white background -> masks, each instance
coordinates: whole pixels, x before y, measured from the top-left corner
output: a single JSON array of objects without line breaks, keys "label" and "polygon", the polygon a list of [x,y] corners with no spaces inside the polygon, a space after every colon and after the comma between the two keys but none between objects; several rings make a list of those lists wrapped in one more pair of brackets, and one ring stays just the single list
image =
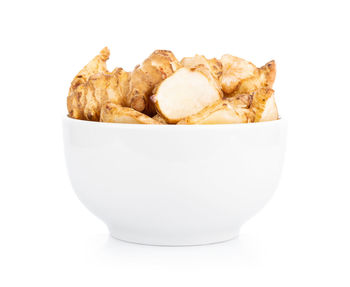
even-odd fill
[{"label": "white background", "polygon": [[[349,133],[350,79],[349,8],[346,1],[141,1],[1,1],[0,8],[0,98],[0,146],[0,286],[255,286],[350,286],[350,234]],[[275,196],[265,209],[243,227],[239,239],[222,244],[198,247],[176,248],[149,247],[124,243],[110,238],[105,225],[88,212],[77,199],[70,185],[66,172],[63,154],[61,120],[66,113],[65,101],[70,83],[77,72],[106,45],[111,49],[110,68],[121,66],[130,70],[156,49],[170,49],[180,58],[198,53],[211,57],[228,53],[245,58],[260,66],[272,59],[277,61],[278,72],[275,88],[280,113],[289,123],[288,149],[282,178]]]}]

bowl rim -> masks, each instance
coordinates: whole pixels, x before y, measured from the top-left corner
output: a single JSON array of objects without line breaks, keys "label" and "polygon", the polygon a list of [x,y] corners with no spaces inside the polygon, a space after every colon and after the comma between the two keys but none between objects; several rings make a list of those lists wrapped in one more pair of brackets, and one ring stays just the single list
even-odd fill
[{"label": "bowl rim", "polygon": [[277,120],[261,122],[246,123],[228,124],[222,124],[202,125],[198,124],[190,125],[168,125],[142,124],[135,124],[117,123],[101,122],[84,120],[72,118],[67,115],[63,117],[63,124],[75,124],[85,126],[108,128],[136,129],[173,129],[177,130],[202,129],[209,129],[207,130],[216,129],[235,128],[239,129],[246,128],[271,127],[273,126],[286,125],[286,120],[280,116]]}]

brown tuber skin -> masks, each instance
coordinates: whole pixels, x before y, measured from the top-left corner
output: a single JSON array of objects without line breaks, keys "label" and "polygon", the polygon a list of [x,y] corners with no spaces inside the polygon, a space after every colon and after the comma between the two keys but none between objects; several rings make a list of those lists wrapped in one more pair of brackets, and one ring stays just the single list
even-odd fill
[{"label": "brown tuber skin", "polygon": [[100,121],[103,122],[115,123],[134,124],[161,124],[157,120],[151,118],[146,115],[128,107],[123,107],[119,105],[112,103],[106,103],[102,108]]},{"label": "brown tuber skin", "polygon": [[253,121],[253,113],[249,110],[248,106],[234,106],[232,101],[228,100],[220,100],[211,105],[206,107],[196,114],[190,116],[181,120],[178,124],[182,125],[205,124],[228,124],[247,123]]},{"label": "brown tuber skin", "polygon": [[86,103],[86,99],[85,95],[86,89],[85,85],[86,85],[90,77],[95,74],[102,73],[108,73],[106,66],[106,62],[109,58],[110,53],[109,49],[106,47],[101,50],[99,54],[84,67],[75,77],[72,82],[67,99],[67,106],[70,117],[78,119],[89,119],[84,114],[84,110]]},{"label": "brown tuber skin", "polygon": [[246,79],[251,77],[255,77],[258,73],[258,68],[252,63],[240,58],[228,54],[221,56],[222,70],[222,75],[220,79],[222,89],[225,95],[229,95],[235,92],[239,86],[242,81]]},{"label": "brown tuber skin", "polygon": [[151,124],[213,124],[269,121],[278,119],[278,112],[272,88],[276,74],[276,64],[273,60],[259,68],[246,60],[226,54],[219,61],[215,58],[209,59],[201,55],[183,58],[180,63],[170,50],[156,50],[140,65],[136,66],[131,73],[125,71],[121,68],[116,68],[111,72],[107,71],[106,62],[111,54],[106,46],[76,76],[72,81],[67,99],[68,117],[85,120],[122,123]]},{"label": "brown tuber skin", "polygon": [[274,60],[272,60],[260,68],[258,69],[257,73],[253,76],[245,79],[240,82],[237,89],[233,92],[233,96],[235,94],[250,93],[250,94],[261,88],[269,88],[271,89],[274,83],[276,74],[276,65]]},{"label": "brown tuber skin", "polygon": [[[270,98],[274,101],[273,96],[274,98],[274,90],[271,89],[267,87],[263,87],[256,90],[253,94],[253,96],[251,106],[251,110],[254,112],[255,116],[254,121],[257,122],[261,121],[265,108],[267,103]],[[272,113],[276,116],[273,118],[269,120],[277,120],[278,118],[277,108],[278,107],[274,106],[272,108],[276,110]]]},{"label": "brown tuber skin", "polygon": [[162,124],[168,124],[165,118],[160,115],[161,114],[155,114],[157,115],[153,116],[153,119],[157,121]]},{"label": "brown tuber skin", "polygon": [[72,82],[67,100],[67,104],[69,116],[73,118],[94,121],[99,121],[101,108],[104,103],[108,101],[112,102],[116,104],[124,105],[126,95],[129,89],[129,80],[131,76],[120,67],[109,73],[106,67],[106,62],[109,57],[109,52],[108,48],[104,48],[100,53],[81,70]]},{"label": "brown tuber skin", "polygon": [[156,111],[153,103],[150,99],[153,93],[154,88],[164,80],[175,72],[181,65],[171,51],[163,50],[155,50],[141,65],[137,66],[131,74],[130,83],[130,89],[126,99],[126,105],[140,112],[143,112],[151,117],[156,114]]},{"label": "brown tuber skin", "polygon": [[222,74],[223,66],[221,62],[215,58],[209,59],[201,55],[196,55],[193,57],[186,57],[181,60],[181,64],[185,67],[190,68],[195,68],[200,65],[204,65],[212,74],[216,79],[220,78]]},{"label": "brown tuber skin", "polygon": [[125,105],[125,96],[128,92],[129,74],[122,69],[118,68],[111,73],[105,74],[96,74],[90,77],[86,85],[86,98],[87,102],[84,111],[84,115],[86,119],[95,121],[99,121],[100,117],[100,111],[103,104],[107,102],[111,102],[120,105]]}]

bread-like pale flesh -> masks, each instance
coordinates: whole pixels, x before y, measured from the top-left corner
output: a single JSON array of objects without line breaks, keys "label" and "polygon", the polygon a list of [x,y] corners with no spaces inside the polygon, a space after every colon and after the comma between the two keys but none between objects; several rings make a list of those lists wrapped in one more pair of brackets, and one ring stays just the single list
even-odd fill
[{"label": "bread-like pale flesh", "polygon": [[250,109],[236,106],[232,105],[232,101],[226,100],[220,100],[205,108],[198,113],[194,115],[188,117],[177,123],[180,124],[229,124],[246,123],[250,121]]},{"label": "bread-like pale flesh", "polygon": [[155,120],[150,117],[131,108],[125,107],[120,106],[113,103],[107,103],[102,107],[100,121],[103,122],[115,123],[134,124],[159,124],[161,123]]},{"label": "bread-like pale flesh", "polygon": [[221,98],[221,92],[215,80],[209,71],[203,66],[201,66],[195,69],[183,68],[176,71],[173,75],[169,77],[160,84],[153,99],[154,99],[158,112],[165,118],[168,123],[176,123],[184,118],[197,113],[207,106],[212,104]]}]

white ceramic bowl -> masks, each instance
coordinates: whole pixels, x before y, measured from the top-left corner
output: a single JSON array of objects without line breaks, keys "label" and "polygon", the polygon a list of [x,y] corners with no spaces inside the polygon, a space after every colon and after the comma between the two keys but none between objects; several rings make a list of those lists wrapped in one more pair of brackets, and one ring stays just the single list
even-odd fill
[{"label": "white ceramic bowl", "polygon": [[155,245],[197,245],[224,241],[237,237],[242,224],[250,218],[266,204],[276,189],[281,171],[285,149],[286,125],[285,120],[248,124],[175,126],[177,125],[137,125],[91,122],[64,118],[64,134],[65,152],[69,176],[75,191],[82,203],[93,213],[107,224],[113,237],[131,242]]}]

